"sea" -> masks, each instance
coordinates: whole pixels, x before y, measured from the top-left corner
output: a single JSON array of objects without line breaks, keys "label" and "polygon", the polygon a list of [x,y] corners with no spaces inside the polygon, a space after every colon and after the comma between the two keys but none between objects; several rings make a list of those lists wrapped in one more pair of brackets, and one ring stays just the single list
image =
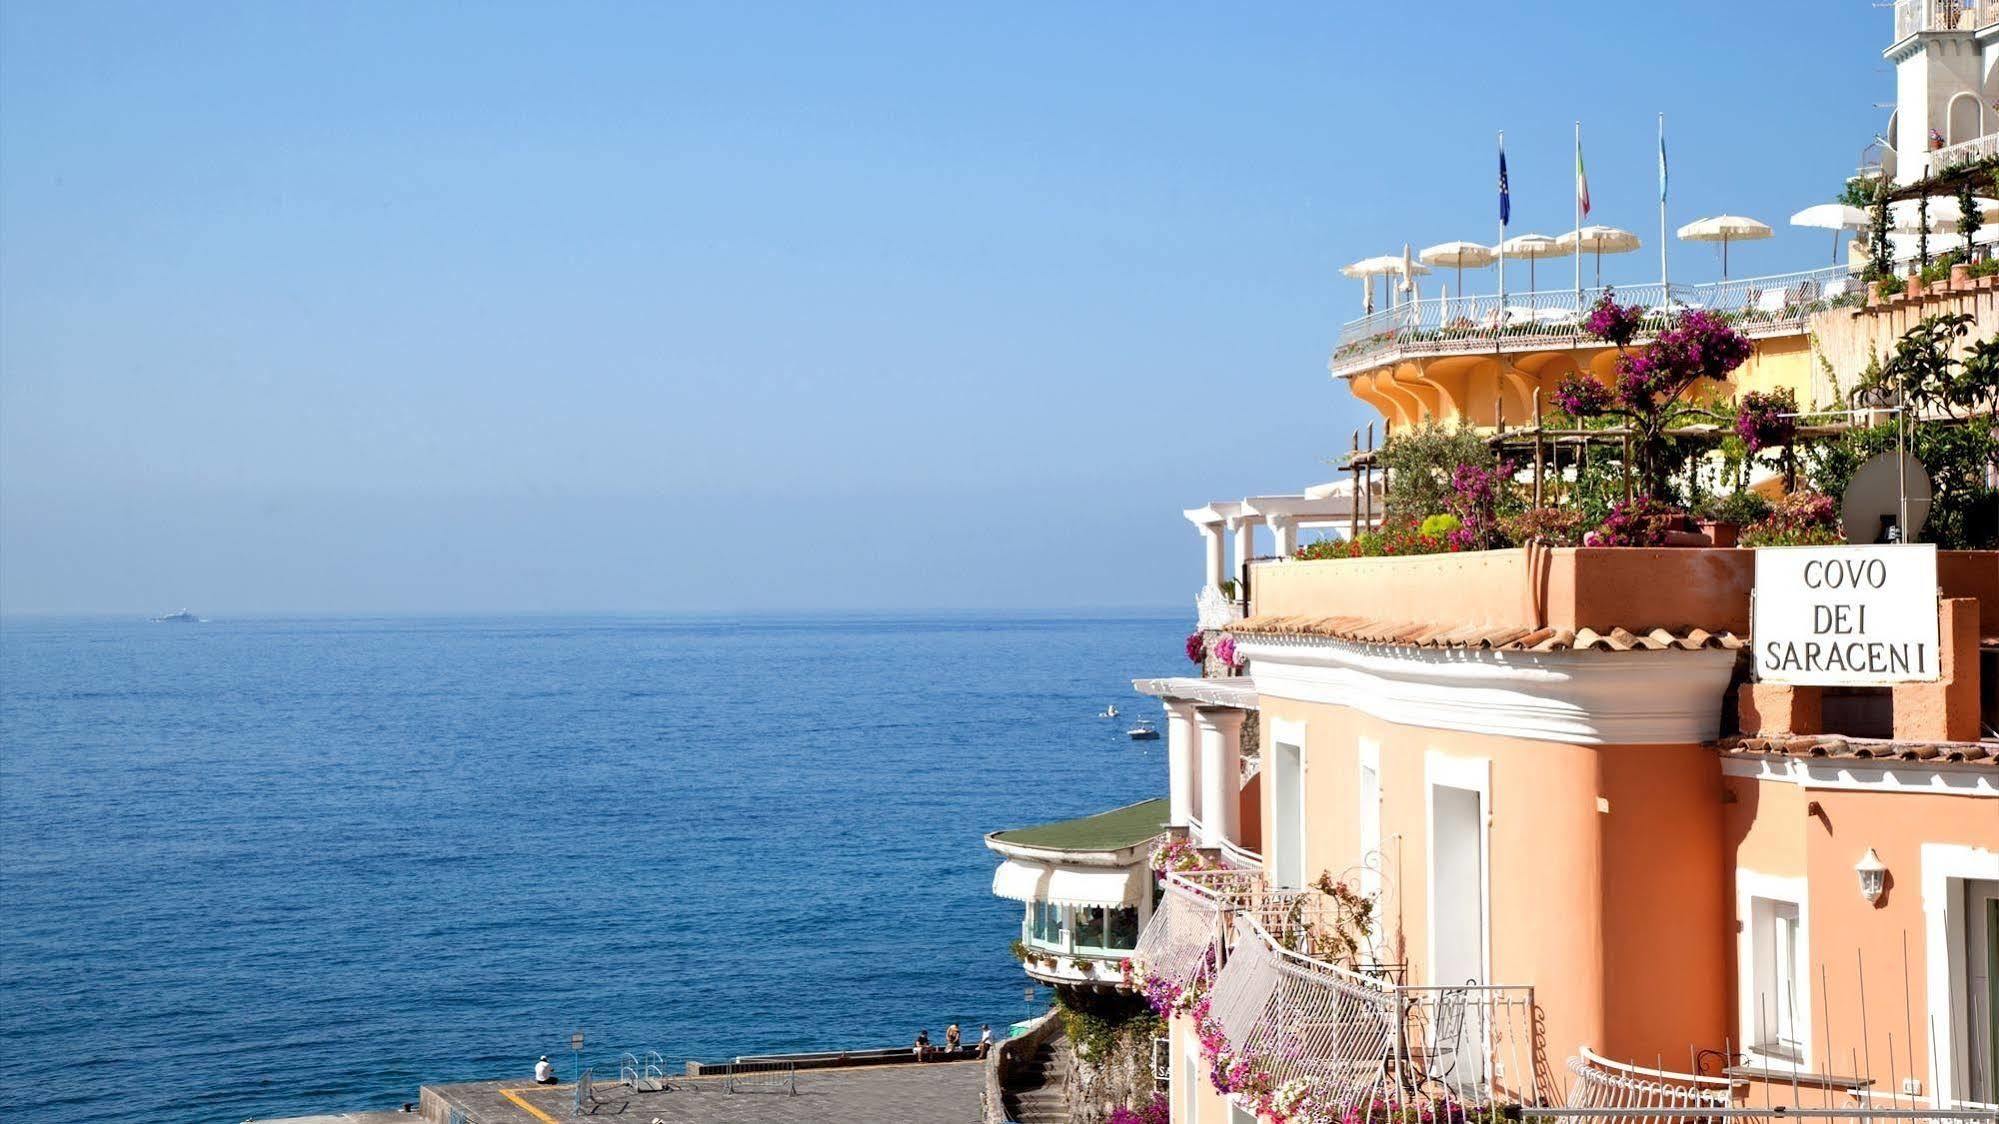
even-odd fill
[{"label": "sea", "polygon": [[1161,743],[1132,741],[1101,709],[1157,717],[1129,680],[1181,671],[1188,613],[1151,614],[213,619],[196,624],[101,618],[0,619],[0,1050],[11,1084],[0,1118],[102,1124],[204,1122],[400,1106],[425,1082],[528,1076],[538,1055],[614,1077],[621,1054],[658,1050],[670,1064],[750,1053],[907,1045],[919,1029],[1005,1027],[1044,1006],[1009,953],[1021,907],[993,896],[984,832],[1101,811],[1165,792]]}]

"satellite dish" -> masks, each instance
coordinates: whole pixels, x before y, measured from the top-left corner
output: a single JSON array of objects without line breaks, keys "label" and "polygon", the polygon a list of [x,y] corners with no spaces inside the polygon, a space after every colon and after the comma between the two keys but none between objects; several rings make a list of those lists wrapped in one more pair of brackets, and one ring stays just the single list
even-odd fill
[{"label": "satellite dish", "polygon": [[[1933,494],[1931,481],[1920,462],[1912,455],[1883,452],[1866,461],[1855,473],[1842,496],[1841,516],[1844,535],[1849,545],[1916,540],[1928,518]],[[1908,528],[1898,531],[1898,518],[1901,507],[1901,488],[1906,481]]]}]

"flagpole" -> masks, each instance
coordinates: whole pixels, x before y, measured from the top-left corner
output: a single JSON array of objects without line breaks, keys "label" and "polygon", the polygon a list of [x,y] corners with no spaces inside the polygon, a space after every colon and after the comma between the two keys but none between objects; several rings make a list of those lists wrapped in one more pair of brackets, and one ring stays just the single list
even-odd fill
[{"label": "flagpole", "polygon": [[1664,113],[1659,113],[1658,118],[1659,133],[1660,187],[1659,203],[1660,215],[1660,245],[1662,284],[1662,306],[1670,313],[1672,306],[1669,281],[1667,219],[1668,175],[1667,159],[1664,135]]},{"label": "flagpole", "polygon": [[1575,260],[1574,285],[1575,301],[1575,314],[1579,323],[1582,316],[1581,255],[1580,232],[1583,217],[1582,198],[1584,179],[1580,137],[1580,120],[1575,123],[1576,173],[1575,194],[1575,244],[1574,248]]},{"label": "flagpole", "polygon": [[1495,323],[1503,324],[1505,312],[1506,276],[1506,265],[1505,248],[1508,213],[1508,187],[1506,180],[1504,145],[1504,130],[1497,132],[1501,174],[1500,190],[1501,194],[1498,253],[1499,282],[1498,287],[1498,303]]}]

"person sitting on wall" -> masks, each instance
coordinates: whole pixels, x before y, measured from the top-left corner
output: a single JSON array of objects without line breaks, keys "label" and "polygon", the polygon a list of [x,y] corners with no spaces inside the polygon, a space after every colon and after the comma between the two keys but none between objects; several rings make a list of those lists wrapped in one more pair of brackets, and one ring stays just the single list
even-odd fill
[{"label": "person sitting on wall", "polygon": [[947,1054],[954,1055],[960,1052],[962,1045],[962,1033],[959,1025],[954,1022],[948,1026],[945,1035],[945,1049]]},{"label": "person sitting on wall", "polygon": [[988,1055],[994,1044],[992,1029],[989,1024],[982,1024],[981,1035],[977,1045],[977,1055],[983,1059]]},{"label": "person sitting on wall", "polygon": [[537,1084],[546,1085],[554,1085],[557,1081],[554,1069],[547,1055],[542,1055],[536,1063],[534,1073],[534,1079]]},{"label": "person sitting on wall", "polygon": [[926,1061],[931,1047],[927,1029],[920,1029],[915,1039],[913,1051],[918,1062]]}]

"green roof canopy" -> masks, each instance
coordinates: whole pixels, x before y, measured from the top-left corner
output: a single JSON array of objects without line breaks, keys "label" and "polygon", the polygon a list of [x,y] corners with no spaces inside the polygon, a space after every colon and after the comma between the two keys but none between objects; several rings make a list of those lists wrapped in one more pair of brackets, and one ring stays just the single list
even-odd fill
[{"label": "green roof canopy", "polygon": [[991,837],[996,841],[1020,846],[1072,851],[1115,851],[1144,842],[1163,831],[1168,814],[1168,801],[1164,798],[1155,798],[1114,810],[1084,817],[1018,829],[997,832]]}]

